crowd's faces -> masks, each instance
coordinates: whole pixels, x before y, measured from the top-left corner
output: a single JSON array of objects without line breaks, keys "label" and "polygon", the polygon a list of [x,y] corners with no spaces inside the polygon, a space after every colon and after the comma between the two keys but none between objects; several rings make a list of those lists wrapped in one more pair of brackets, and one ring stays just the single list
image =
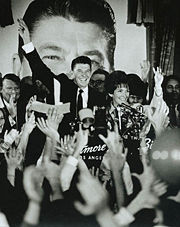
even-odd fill
[{"label": "crowd's faces", "polygon": [[[31,37],[32,41],[38,52],[42,60],[51,70],[54,74],[59,75],[60,73],[64,73],[72,77],[72,73],[70,68],[72,60],[79,56],[88,56],[92,61],[92,72],[101,67],[102,67],[109,71],[110,67],[107,56],[107,45],[108,43],[103,34],[103,30],[95,24],[86,22],[85,23],[77,22],[72,19],[68,20],[60,16],[56,16],[49,18],[44,18],[35,24]],[[31,71],[25,58],[24,57],[23,64],[23,72],[24,76],[30,75]]]},{"label": "crowd's faces", "polygon": [[18,102],[17,101],[20,95],[20,89],[19,85],[18,85],[13,81],[8,79],[4,79],[3,81],[2,88],[2,95],[5,100],[5,101],[9,103],[11,97],[12,97],[14,102]]},{"label": "crowd's faces", "polygon": [[129,97],[129,88],[127,84],[121,84],[119,85],[118,85],[116,89],[115,89],[112,97],[113,99],[113,104],[115,107],[123,103],[126,104],[127,104],[127,101]]},{"label": "crowd's faces", "polygon": [[91,69],[89,64],[83,64],[79,63],[75,65],[73,71],[75,83],[77,84],[79,88],[84,88],[88,86],[91,76]]},{"label": "crowd's faces", "polygon": [[128,100],[130,105],[136,104],[139,103],[137,104],[142,104],[143,100],[143,98],[139,96],[133,95],[129,95],[129,99]]},{"label": "crowd's faces", "polygon": [[170,79],[167,83],[166,88],[166,95],[169,100],[167,101],[178,102],[176,103],[180,102],[180,85],[178,81],[174,79]]},{"label": "crowd's faces", "polygon": [[0,110],[0,132],[1,134],[4,126],[5,121],[3,112]]},{"label": "crowd's faces", "polygon": [[103,93],[105,90],[105,86],[104,88],[105,84],[105,75],[103,74],[93,74],[90,80],[90,86],[92,87],[101,93]]}]

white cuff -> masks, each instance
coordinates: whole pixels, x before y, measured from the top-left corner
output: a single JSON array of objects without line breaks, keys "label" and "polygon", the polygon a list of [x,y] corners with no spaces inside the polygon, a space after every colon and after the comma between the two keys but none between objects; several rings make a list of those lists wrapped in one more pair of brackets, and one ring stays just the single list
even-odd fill
[{"label": "white cuff", "polygon": [[25,52],[27,54],[33,51],[34,50],[34,46],[32,42],[29,43],[24,45],[23,44],[22,48]]},{"label": "white cuff", "polygon": [[135,220],[134,216],[125,208],[123,206],[115,216],[114,214],[114,218],[115,222],[119,225],[117,226],[126,225],[127,225],[133,222]]},{"label": "white cuff", "polygon": [[0,226],[7,227],[9,227],[9,225],[6,217],[5,214],[4,215],[1,211],[0,214]]},{"label": "white cuff", "polygon": [[75,167],[77,167],[78,163],[78,159],[74,158],[73,156],[69,156],[66,161],[66,164],[69,164]]}]

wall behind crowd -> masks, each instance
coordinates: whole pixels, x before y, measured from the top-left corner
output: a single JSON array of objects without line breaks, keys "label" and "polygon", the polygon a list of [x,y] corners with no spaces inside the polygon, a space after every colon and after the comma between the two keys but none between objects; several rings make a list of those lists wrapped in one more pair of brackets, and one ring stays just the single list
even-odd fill
[{"label": "wall behind crowd", "polygon": [[[143,26],[139,27],[135,25],[130,24],[126,24],[127,18],[127,0],[108,0],[113,9],[115,13],[117,24],[117,43],[115,55],[115,68],[123,70],[128,73],[133,72],[138,74],[140,70],[139,64],[142,60],[146,59],[146,32]],[[14,25],[11,25],[4,28],[0,28],[0,71],[3,75],[9,72],[13,72],[12,62],[12,58],[13,54],[17,52],[18,35],[17,34],[17,18],[22,17],[27,6],[32,0],[11,0],[13,16],[15,23]]]}]

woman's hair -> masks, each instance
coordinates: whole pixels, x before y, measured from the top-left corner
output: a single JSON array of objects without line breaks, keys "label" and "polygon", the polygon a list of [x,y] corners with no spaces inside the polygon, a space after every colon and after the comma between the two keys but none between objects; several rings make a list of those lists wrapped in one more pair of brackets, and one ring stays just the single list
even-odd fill
[{"label": "woman's hair", "polygon": [[129,89],[128,80],[126,73],[123,71],[117,70],[119,71],[115,71],[113,72],[108,76],[106,77],[105,84],[105,90],[107,94],[113,94],[116,89],[118,86],[124,84],[122,85],[127,85],[127,86]]}]

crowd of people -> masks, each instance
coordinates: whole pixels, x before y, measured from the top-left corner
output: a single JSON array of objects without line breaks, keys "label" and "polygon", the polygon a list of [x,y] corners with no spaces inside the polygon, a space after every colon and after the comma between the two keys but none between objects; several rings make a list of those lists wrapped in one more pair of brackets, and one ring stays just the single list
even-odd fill
[{"label": "crowd of people", "polygon": [[[94,1],[88,0],[88,6],[81,0],[74,1],[70,0],[44,0],[43,5],[41,0],[35,0],[29,6],[23,18],[18,19],[19,47],[20,61],[15,62],[21,65],[21,73],[30,72],[28,76],[24,76],[21,80],[16,74],[6,74],[1,78],[0,113],[0,227],[15,226],[27,227],[36,226],[81,226],[122,227],[180,226],[179,213],[180,209],[179,190],[180,175],[177,170],[173,172],[173,165],[167,165],[168,155],[171,150],[164,151],[164,146],[177,152],[174,156],[177,162],[179,158],[180,116],[180,78],[174,75],[164,75],[160,68],[153,68],[154,76],[154,93],[152,99],[148,99],[148,75],[151,65],[147,60],[141,64],[141,75],[131,74],[115,69],[113,59],[115,42],[114,16],[110,6],[104,1],[96,1],[99,12],[103,12],[104,17],[97,20],[96,14],[93,10]],[[168,167],[172,175],[166,179],[160,170]],[[83,18],[80,12],[77,2],[82,6]],[[77,33],[72,37],[72,24]],[[49,26],[53,26],[51,32],[46,34]],[[163,161],[159,164],[155,164],[161,157]],[[63,26],[61,32],[57,29],[59,25]],[[92,15],[87,14],[88,10],[92,11]],[[80,25],[85,24],[84,31]],[[171,139],[171,147],[167,145]],[[95,29],[96,35],[92,34]]]}]

